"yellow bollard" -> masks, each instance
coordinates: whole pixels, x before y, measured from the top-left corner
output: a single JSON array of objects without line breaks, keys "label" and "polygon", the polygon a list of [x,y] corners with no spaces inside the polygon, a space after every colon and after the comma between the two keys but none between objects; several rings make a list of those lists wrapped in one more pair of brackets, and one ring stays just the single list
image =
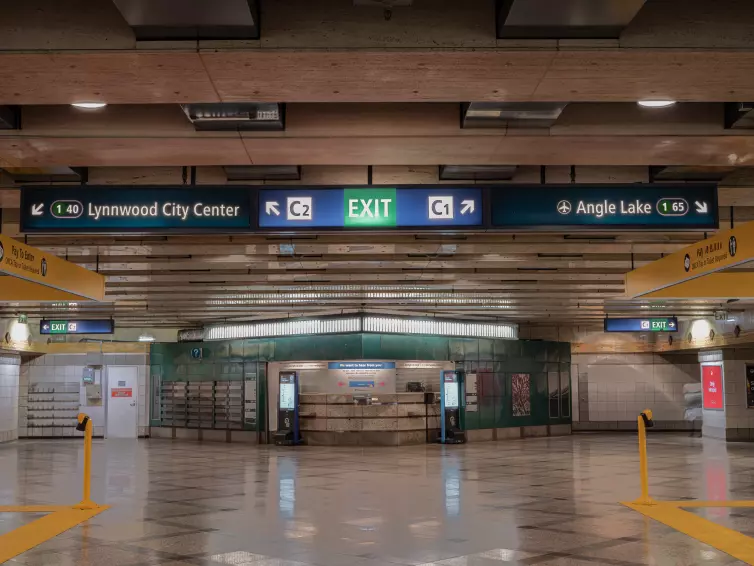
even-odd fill
[{"label": "yellow bollard", "polygon": [[91,461],[92,451],[93,423],[90,417],[83,413],[79,413],[77,417],[78,423],[77,430],[85,432],[84,443],[84,461],[83,484],[83,494],[82,501],[73,507],[79,509],[96,509],[100,507],[91,500]]},{"label": "yellow bollard", "polygon": [[639,445],[640,467],[641,495],[639,499],[635,500],[633,504],[646,505],[655,505],[654,500],[649,496],[648,481],[648,469],[646,439],[646,427],[653,427],[652,412],[650,409],[646,409],[637,417]]}]

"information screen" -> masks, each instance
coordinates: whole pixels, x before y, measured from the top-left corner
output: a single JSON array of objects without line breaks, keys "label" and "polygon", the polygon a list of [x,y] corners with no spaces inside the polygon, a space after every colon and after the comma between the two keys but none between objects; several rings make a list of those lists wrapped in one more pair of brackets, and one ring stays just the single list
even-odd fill
[{"label": "information screen", "polygon": [[459,396],[458,391],[459,387],[457,382],[444,382],[445,408],[459,408]]},{"label": "information screen", "polygon": [[295,410],[295,378],[294,374],[280,374],[280,409]]}]

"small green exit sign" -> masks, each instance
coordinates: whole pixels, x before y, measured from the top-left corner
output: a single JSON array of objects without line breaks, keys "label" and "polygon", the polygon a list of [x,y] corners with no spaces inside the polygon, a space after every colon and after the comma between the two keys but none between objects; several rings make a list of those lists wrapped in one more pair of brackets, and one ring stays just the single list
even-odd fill
[{"label": "small green exit sign", "polygon": [[50,334],[66,334],[68,327],[68,321],[50,321]]},{"label": "small green exit sign", "polygon": [[393,227],[397,225],[396,188],[375,188],[373,189],[344,189],[344,227]]}]

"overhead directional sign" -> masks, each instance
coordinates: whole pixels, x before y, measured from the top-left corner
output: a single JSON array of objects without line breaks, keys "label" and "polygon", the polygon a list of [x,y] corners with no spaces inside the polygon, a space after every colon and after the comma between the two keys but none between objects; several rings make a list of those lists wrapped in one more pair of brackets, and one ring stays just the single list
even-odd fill
[{"label": "overhead directional sign", "polygon": [[234,230],[251,228],[251,194],[248,187],[227,186],[223,187],[174,187],[116,186],[94,187],[69,186],[65,187],[25,187],[22,191],[22,203],[21,225],[24,232],[43,231],[98,231],[102,232],[156,230]]},{"label": "overhead directional sign", "polygon": [[317,228],[354,228],[369,229],[422,227],[426,228],[471,227],[481,227],[483,223],[481,188],[463,188],[435,186],[431,188],[407,187],[319,188],[313,189],[264,189],[259,192],[259,228],[289,228],[294,229]]},{"label": "overhead directional sign", "polygon": [[606,318],[604,321],[604,328],[605,332],[676,332],[678,329],[678,322],[676,317],[663,317],[661,318]]},{"label": "overhead directional sign", "polygon": [[40,334],[44,335],[69,334],[112,334],[114,331],[114,320],[40,320]]},{"label": "overhead directional sign", "polygon": [[663,229],[713,229],[718,227],[717,186],[712,184],[676,185],[644,184],[621,185],[513,185],[495,188],[491,193],[492,227],[550,228],[565,227]]}]

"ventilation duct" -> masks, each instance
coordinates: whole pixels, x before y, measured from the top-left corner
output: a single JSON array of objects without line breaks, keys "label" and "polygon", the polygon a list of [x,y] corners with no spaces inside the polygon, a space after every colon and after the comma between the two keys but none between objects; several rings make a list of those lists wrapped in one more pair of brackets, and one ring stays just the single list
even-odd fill
[{"label": "ventilation duct", "polygon": [[300,166],[283,166],[261,165],[259,166],[225,166],[224,168],[228,181],[292,181],[301,179],[301,170]]},{"label": "ventilation duct", "polygon": [[557,39],[566,38],[616,39],[645,4],[645,0],[496,0],[498,38],[522,39],[543,38]]},{"label": "ventilation duct", "polygon": [[15,130],[20,129],[20,108],[17,106],[0,106],[0,130]]},{"label": "ventilation duct", "polygon": [[734,102],[732,103],[725,103],[725,107],[724,116],[726,129],[754,129],[754,102]]},{"label": "ventilation duct", "polygon": [[440,165],[439,180],[477,181],[476,180],[492,181],[511,180],[514,176],[517,169],[517,165]]},{"label": "ventilation duct", "polygon": [[567,102],[531,102],[521,103],[499,102],[472,102],[462,104],[462,128],[549,128],[556,122],[563,110],[567,106]]},{"label": "ventilation duct", "polygon": [[277,131],[284,130],[284,105],[277,103],[199,103],[182,105],[182,109],[197,131]]},{"label": "ventilation duct", "polygon": [[132,28],[137,40],[167,40],[260,39],[258,0],[113,0],[120,13]]},{"label": "ventilation duct", "polygon": [[719,182],[731,173],[737,169],[733,167],[694,166],[650,166],[650,173],[649,171],[650,182],[671,181],[698,182]]},{"label": "ventilation duct", "polygon": [[43,167],[41,168],[5,168],[4,170],[12,179],[16,183],[83,183],[87,181],[88,168],[78,167]]}]

